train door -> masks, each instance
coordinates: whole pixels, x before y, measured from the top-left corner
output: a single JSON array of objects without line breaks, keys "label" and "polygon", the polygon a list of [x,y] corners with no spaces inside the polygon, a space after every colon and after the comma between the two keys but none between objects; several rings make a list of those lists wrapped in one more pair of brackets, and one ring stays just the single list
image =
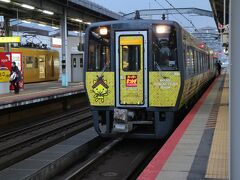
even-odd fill
[{"label": "train door", "polygon": [[41,79],[45,79],[46,77],[46,60],[45,56],[39,56],[39,78]]},{"label": "train door", "polygon": [[72,67],[72,82],[83,82],[83,53],[79,54],[75,54],[71,55]]},{"label": "train door", "polygon": [[50,79],[54,78],[54,62],[53,55],[49,55],[49,65],[48,65],[50,73],[49,71],[50,76],[49,74],[49,76],[52,78]]},{"label": "train door", "polygon": [[132,32],[126,31],[128,32],[116,32],[116,88],[116,96],[117,106],[120,107],[131,105],[131,106],[146,107],[148,102],[147,98],[148,91],[147,86],[147,32],[145,31],[130,31]]}]

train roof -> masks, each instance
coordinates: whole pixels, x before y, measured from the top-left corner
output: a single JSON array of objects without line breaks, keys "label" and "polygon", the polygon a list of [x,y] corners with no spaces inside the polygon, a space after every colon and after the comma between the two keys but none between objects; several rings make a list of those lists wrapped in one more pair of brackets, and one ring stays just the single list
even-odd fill
[{"label": "train roof", "polygon": [[119,20],[107,21],[92,23],[88,28],[96,27],[101,26],[111,26],[119,24],[131,27],[145,27],[154,24],[160,24],[173,25],[179,28],[182,28],[178,23],[174,21],[164,20],[160,20],[144,19],[132,19],[130,20]]},{"label": "train roof", "polygon": [[[114,28],[127,29],[127,28],[132,29],[136,28],[141,29],[148,29],[150,28],[152,24],[157,24],[172,25],[174,26],[181,31],[182,31],[183,34],[189,38],[186,39],[190,39],[195,45],[198,44],[202,43],[202,41],[193,36],[187,31],[177,22],[176,21],[162,20],[143,19],[132,19],[130,20],[118,20],[108,21],[93,23],[88,27],[86,32],[88,32],[88,30],[95,27],[106,26],[110,26]],[[210,49],[205,43],[205,50],[210,50]]]}]

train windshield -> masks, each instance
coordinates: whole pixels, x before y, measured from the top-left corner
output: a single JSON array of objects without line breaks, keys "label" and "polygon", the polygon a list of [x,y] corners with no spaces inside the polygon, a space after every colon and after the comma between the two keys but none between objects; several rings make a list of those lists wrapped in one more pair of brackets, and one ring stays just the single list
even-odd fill
[{"label": "train windshield", "polygon": [[88,65],[87,67],[88,71],[109,71],[110,69],[110,34],[106,28],[106,30],[103,35],[100,34],[104,32],[102,30],[100,27],[94,28],[93,27],[89,34],[89,43],[88,52],[89,50],[88,59]]},{"label": "train windshield", "polygon": [[176,70],[178,69],[177,52],[177,46],[176,29],[174,26],[162,25],[156,25],[152,28],[154,29],[153,34],[153,64],[154,70],[158,71],[165,70]]}]

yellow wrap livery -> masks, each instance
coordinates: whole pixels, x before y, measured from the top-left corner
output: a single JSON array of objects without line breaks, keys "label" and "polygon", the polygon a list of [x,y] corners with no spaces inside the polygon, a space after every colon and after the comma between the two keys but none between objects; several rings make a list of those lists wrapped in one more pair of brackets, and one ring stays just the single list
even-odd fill
[{"label": "yellow wrap livery", "polygon": [[176,71],[168,72],[160,71],[162,72],[156,71],[154,72],[149,72],[149,106],[156,107],[174,107],[176,104],[180,88],[180,84],[181,80],[180,76],[180,72]]},{"label": "yellow wrap livery", "polygon": [[115,87],[114,76],[114,72],[103,72],[105,73],[97,72],[87,72],[86,75],[86,86],[90,102],[91,105],[94,106],[114,106],[115,104],[115,90],[114,85]]}]

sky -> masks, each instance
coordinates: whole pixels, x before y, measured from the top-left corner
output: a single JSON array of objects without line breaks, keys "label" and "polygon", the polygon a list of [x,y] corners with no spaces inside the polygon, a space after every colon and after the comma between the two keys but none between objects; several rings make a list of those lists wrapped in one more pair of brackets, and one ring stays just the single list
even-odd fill
[{"label": "sky", "polygon": [[[112,0],[89,0],[100,5],[106,8],[115,12],[131,13],[137,10],[144,9],[162,9],[162,7],[167,8],[171,8],[169,4],[164,0]],[[198,8],[211,11],[211,7],[209,1],[210,0],[168,0],[174,7],[179,8],[192,8],[190,7]],[[192,21],[197,28],[208,27],[216,27],[216,25],[213,18],[193,15],[186,15],[188,19]],[[187,27],[191,26],[189,22],[180,15],[173,15],[176,17],[170,16],[169,17],[170,20],[179,21],[181,22],[179,22],[183,27]]]}]

